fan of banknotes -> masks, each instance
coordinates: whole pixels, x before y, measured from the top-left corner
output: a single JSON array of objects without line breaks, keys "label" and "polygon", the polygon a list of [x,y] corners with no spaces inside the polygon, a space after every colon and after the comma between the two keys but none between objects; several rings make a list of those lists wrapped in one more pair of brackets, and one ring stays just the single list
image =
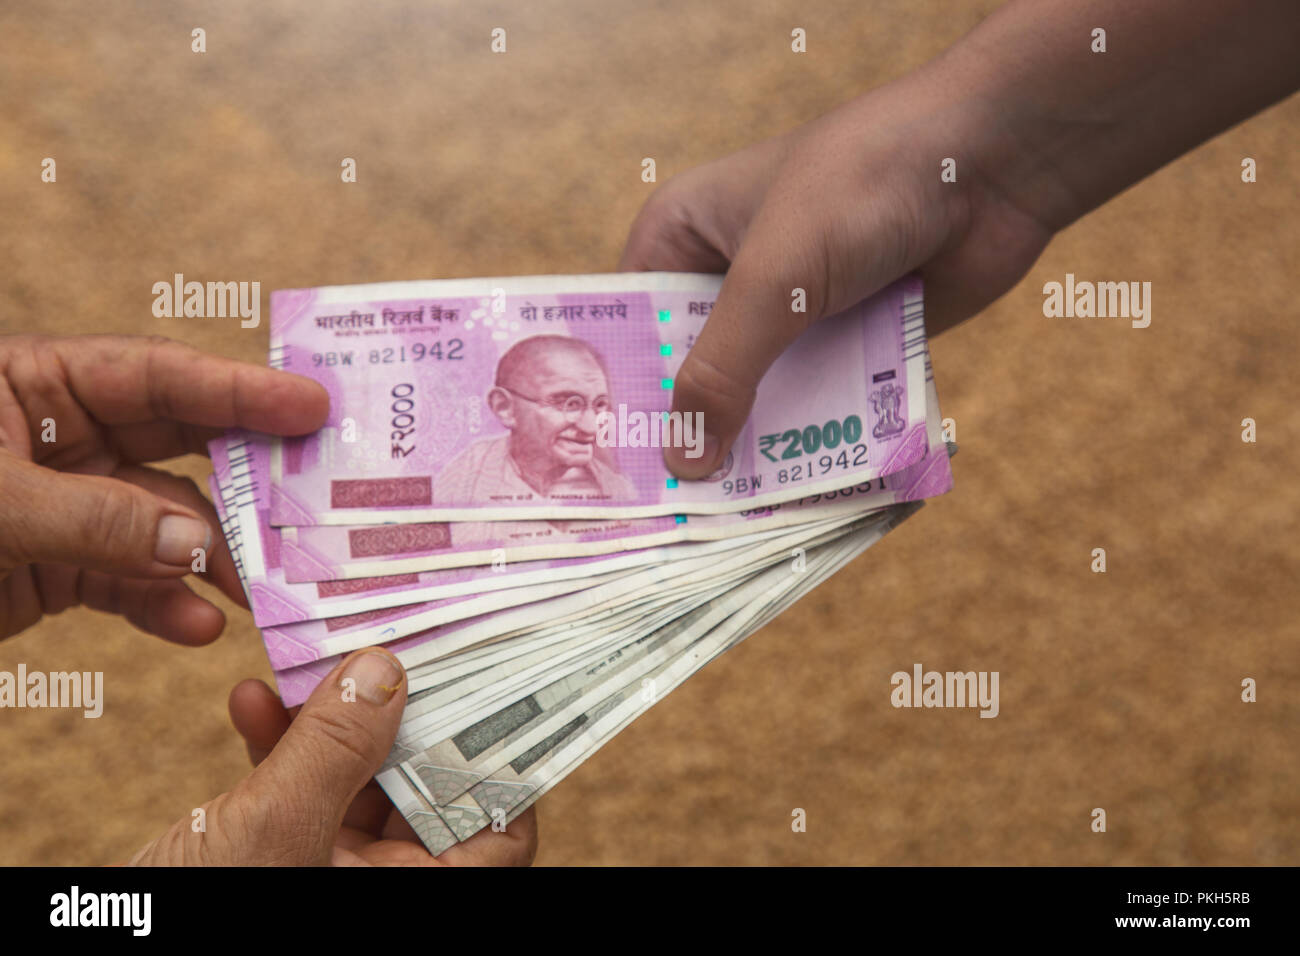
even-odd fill
[{"label": "fan of banknotes", "polygon": [[310,437],[283,439],[235,430],[211,444],[214,500],[286,706],[302,702],[347,652],[385,644],[408,668],[409,699],[397,740],[378,781],[435,855],[486,826],[506,824],[690,675],[758,629],[953,484],[926,344],[920,281],[902,280],[865,303],[813,325],[764,377],[751,417],[720,469],[702,481],[677,480],[662,462],[665,444],[698,457],[708,422],[671,412],[672,379],[712,308],[721,278],[695,274],[641,273],[408,282],[274,292],[272,299],[270,365],[316,379],[330,393],[329,423]]}]

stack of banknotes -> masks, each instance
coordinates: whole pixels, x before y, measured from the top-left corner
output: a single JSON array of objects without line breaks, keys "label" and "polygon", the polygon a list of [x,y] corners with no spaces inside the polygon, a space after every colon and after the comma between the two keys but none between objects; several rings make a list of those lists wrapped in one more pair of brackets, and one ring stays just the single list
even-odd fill
[{"label": "stack of banknotes", "polygon": [[318,380],[331,397],[328,424],[310,437],[282,439],[236,430],[211,444],[213,497],[286,706],[300,703],[347,653],[374,644],[386,645],[408,668],[409,701],[395,746],[378,779],[435,855],[486,826],[501,828],[688,676],[757,630],[953,483],[926,343],[920,281],[902,280],[865,303],[812,325],[766,374],[746,426],[718,471],[701,481],[677,480],[663,464],[663,445],[699,457],[709,422],[670,412],[674,376],[714,305],[721,278],[696,274],[640,273],[410,282],[274,292],[272,300],[270,365]]}]

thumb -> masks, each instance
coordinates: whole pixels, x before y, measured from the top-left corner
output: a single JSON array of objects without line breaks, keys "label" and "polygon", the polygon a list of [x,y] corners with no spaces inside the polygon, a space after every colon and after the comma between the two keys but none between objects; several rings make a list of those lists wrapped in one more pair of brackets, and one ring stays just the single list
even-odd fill
[{"label": "thumb", "polygon": [[400,662],[384,649],[370,648],[355,652],[320,683],[267,758],[230,794],[230,803],[239,809],[237,819],[243,820],[244,859],[297,864],[327,864],[344,816],[354,798],[380,769],[394,742],[406,700],[406,674]]},{"label": "thumb", "polygon": [[[692,480],[705,477],[720,467],[750,414],[759,382],[775,360],[821,314],[827,293],[820,278],[828,271],[817,257],[824,244],[817,236],[800,237],[769,207],[762,209],[728,271],[710,315],[674,378],[672,407],[674,412],[699,413],[704,429],[701,454],[691,459],[682,446],[666,445],[664,453],[666,465],[678,476]],[[806,311],[793,310],[795,289],[802,289]]]},{"label": "thumb", "polygon": [[195,512],[133,484],[113,478],[64,473],[0,452],[0,573],[29,563],[59,563],[133,577],[175,576],[191,571],[195,548],[209,549],[212,543],[212,530]]}]

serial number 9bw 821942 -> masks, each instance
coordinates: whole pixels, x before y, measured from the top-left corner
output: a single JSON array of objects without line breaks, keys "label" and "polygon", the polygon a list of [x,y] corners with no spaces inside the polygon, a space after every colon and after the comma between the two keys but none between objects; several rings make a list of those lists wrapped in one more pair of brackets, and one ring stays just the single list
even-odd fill
[{"label": "serial number 9bw 821942", "polygon": [[451,338],[446,341],[429,343],[417,342],[406,345],[378,348],[357,352],[350,350],[312,353],[312,364],[316,367],[329,367],[361,365],[364,358],[372,365],[444,360],[452,361],[463,360],[464,341],[458,338]]}]

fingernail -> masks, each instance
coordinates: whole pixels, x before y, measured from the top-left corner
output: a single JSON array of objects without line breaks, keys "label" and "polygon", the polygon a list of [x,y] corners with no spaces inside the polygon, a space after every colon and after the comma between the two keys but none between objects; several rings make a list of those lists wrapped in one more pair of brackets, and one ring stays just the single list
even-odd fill
[{"label": "fingernail", "polygon": [[211,544],[211,531],[207,524],[197,519],[179,515],[166,515],[158,523],[155,559],[162,563],[177,566],[188,566],[192,563],[194,550],[200,548],[207,550]]},{"label": "fingernail", "polygon": [[401,685],[402,673],[400,664],[390,655],[380,651],[370,651],[352,659],[342,673],[340,682],[350,679],[355,682],[354,689],[357,696],[377,706],[382,706],[390,700]]}]

